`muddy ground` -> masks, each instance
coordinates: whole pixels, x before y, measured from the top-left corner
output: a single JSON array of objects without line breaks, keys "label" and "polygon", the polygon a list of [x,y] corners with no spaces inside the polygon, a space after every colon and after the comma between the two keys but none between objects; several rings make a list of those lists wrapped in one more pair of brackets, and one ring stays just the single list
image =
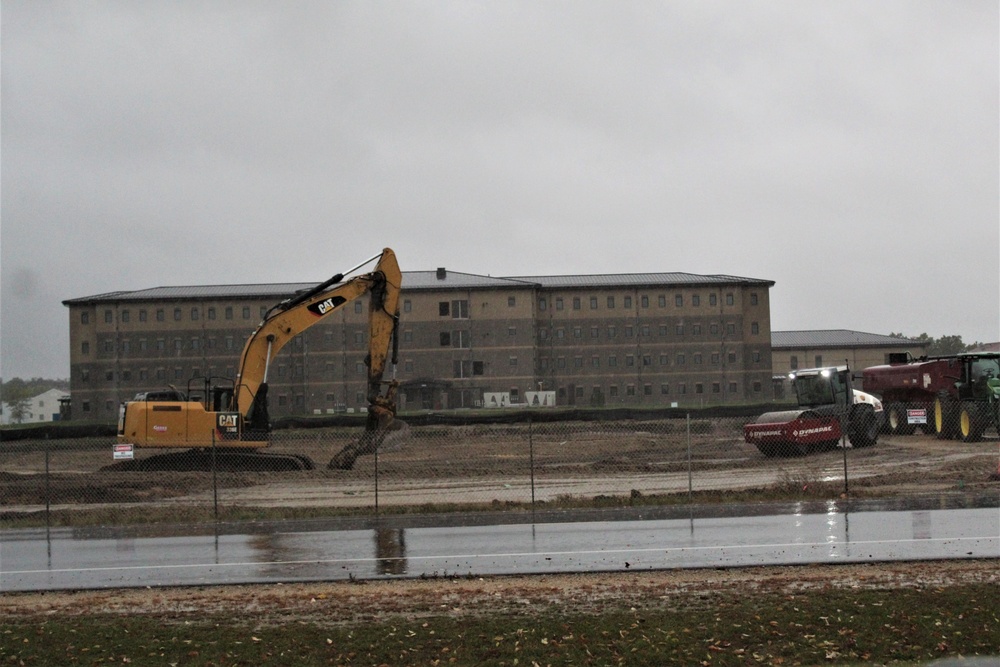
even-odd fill
[{"label": "muddy ground", "polygon": [[303,623],[322,627],[446,615],[456,618],[505,614],[525,616],[542,615],[551,609],[567,616],[633,607],[705,608],[720,600],[762,592],[806,595],[832,589],[862,589],[941,588],[959,584],[978,583],[1000,584],[1000,571],[993,560],[948,561],[660,571],[636,573],[548,575],[540,576],[344,582],[37,593],[0,594],[0,616],[44,618],[102,614],[155,616],[167,624],[204,621],[207,617],[224,617],[231,621],[278,627]]},{"label": "muddy ground", "polygon": [[[355,507],[371,505],[376,476],[382,505],[551,501],[569,497],[584,498],[743,490],[817,490],[836,496],[843,491],[846,464],[851,494],[858,497],[891,496],[997,488],[998,440],[969,443],[938,440],[929,435],[883,436],[874,448],[838,450],[794,458],[768,458],[741,440],[742,422],[721,421],[696,423],[690,432],[684,422],[618,423],[569,423],[526,427],[522,425],[412,428],[391,436],[377,457],[362,456],[352,470],[327,470],[325,462],[358,434],[344,429],[287,431],[276,434],[270,453],[305,455],[318,463],[314,470],[276,472],[244,466],[219,465],[217,470],[150,471],[128,470],[135,462],[113,462],[110,439],[69,441],[0,443],[0,500],[6,513],[36,510],[46,504],[66,508],[129,503],[203,504],[212,498],[215,484],[224,503],[252,506],[290,507],[329,506]],[[136,458],[144,459],[164,452],[142,450]]]}]

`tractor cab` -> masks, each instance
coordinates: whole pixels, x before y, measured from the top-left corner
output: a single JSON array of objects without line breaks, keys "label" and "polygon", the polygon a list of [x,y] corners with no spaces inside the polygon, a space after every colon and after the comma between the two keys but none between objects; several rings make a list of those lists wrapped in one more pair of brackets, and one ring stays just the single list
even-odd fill
[{"label": "tractor cab", "polygon": [[853,397],[848,367],[834,367],[807,369],[793,371],[790,375],[796,394],[799,407],[813,409],[823,407],[837,408],[844,410],[852,403]]}]

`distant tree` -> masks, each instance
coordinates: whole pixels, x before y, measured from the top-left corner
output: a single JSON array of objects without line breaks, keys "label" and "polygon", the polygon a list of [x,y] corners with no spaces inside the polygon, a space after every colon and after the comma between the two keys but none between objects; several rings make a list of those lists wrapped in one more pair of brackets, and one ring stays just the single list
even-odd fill
[{"label": "distant tree", "polygon": [[943,355],[951,355],[966,351],[968,348],[962,341],[962,337],[957,335],[952,336],[942,336],[932,343],[928,348],[928,354],[932,356]]},{"label": "distant tree", "polygon": [[5,402],[7,406],[9,417],[12,424],[21,424],[24,420],[28,413],[28,409],[30,404],[30,397],[24,397]]},{"label": "distant tree", "polygon": [[891,333],[890,335],[894,337],[899,337],[908,338],[922,344],[926,345],[927,356],[944,356],[957,354],[969,350],[972,346],[964,344],[960,335],[946,335],[936,339],[926,333],[922,333],[917,336],[907,336],[901,333]]}]

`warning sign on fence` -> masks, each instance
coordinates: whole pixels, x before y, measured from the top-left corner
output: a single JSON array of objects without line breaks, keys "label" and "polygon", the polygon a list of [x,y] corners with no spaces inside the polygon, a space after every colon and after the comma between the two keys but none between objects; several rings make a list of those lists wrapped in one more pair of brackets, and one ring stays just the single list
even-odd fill
[{"label": "warning sign on fence", "polygon": [[926,409],[907,409],[907,420],[909,424],[926,424],[927,420]]},{"label": "warning sign on fence", "polygon": [[133,444],[115,444],[113,450],[113,456],[114,460],[129,460],[133,459]]}]

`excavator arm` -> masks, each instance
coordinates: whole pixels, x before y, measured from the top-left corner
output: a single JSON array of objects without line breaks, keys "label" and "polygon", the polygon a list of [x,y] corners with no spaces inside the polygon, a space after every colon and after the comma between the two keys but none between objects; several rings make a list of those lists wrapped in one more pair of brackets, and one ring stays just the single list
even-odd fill
[{"label": "excavator arm", "polygon": [[279,352],[290,340],[362,296],[369,294],[369,352],[366,361],[367,365],[369,413],[394,412],[394,386],[383,396],[381,392],[382,379],[390,352],[395,356],[395,332],[399,319],[399,296],[401,284],[401,273],[394,252],[386,247],[381,254],[366,261],[360,267],[378,257],[378,262],[374,270],[342,282],[344,275],[339,273],[327,281],[274,306],[246,342],[239,364],[232,409],[242,414],[247,432],[264,432],[268,430],[267,383],[271,364]]}]

